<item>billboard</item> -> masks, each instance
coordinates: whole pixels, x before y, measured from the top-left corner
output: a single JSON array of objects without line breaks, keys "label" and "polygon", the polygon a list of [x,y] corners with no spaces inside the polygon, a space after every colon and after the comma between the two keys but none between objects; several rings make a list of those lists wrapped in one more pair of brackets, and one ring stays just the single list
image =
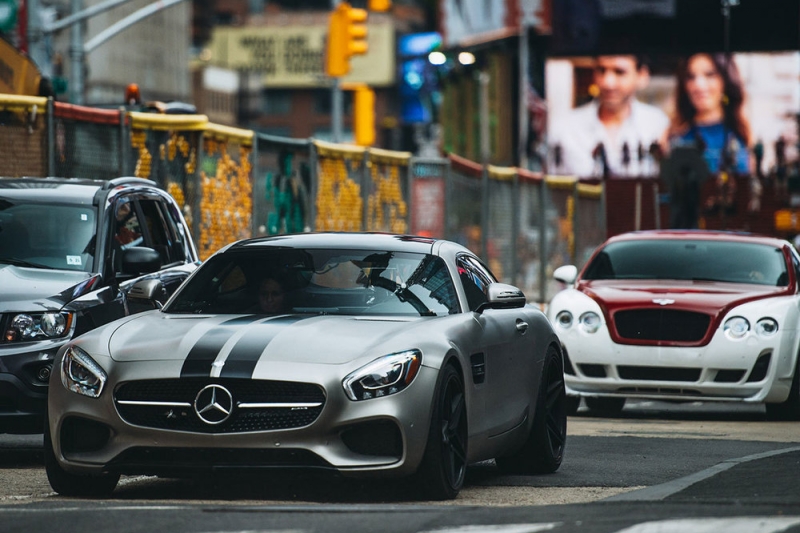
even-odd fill
[{"label": "billboard", "polygon": [[[596,177],[635,177],[651,175],[658,172],[657,160],[678,146],[698,145],[711,174],[723,169],[723,139],[728,138],[729,159],[724,166],[735,173],[769,176],[797,156],[798,118],[800,111],[800,52],[773,52],[769,53],[734,53],[728,58],[723,54],[689,54],[682,56],[637,57],[645,62],[641,71],[636,64],[637,56],[576,56],[547,60],[546,69],[548,168],[551,173]],[[619,107],[627,93],[633,105]]]}]

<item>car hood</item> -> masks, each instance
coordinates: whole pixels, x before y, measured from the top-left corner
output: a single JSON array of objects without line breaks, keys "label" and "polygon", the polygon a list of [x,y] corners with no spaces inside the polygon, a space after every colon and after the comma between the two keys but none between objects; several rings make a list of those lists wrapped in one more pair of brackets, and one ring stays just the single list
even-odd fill
[{"label": "car hood", "polygon": [[628,280],[594,280],[579,282],[578,289],[597,301],[609,317],[617,311],[626,309],[667,307],[671,309],[682,309],[717,316],[731,308],[750,301],[791,293],[790,287],[781,287],[751,284],[665,280],[632,281]]},{"label": "car hood", "polygon": [[94,279],[91,274],[80,272],[21,267],[4,264],[0,264],[0,313],[21,311],[30,312],[59,310],[65,304],[84,293],[88,282]]},{"label": "car hood", "polygon": [[[229,352],[240,345],[257,354],[260,361],[287,361],[298,363],[344,364],[369,354],[369,350],[402,333],[412,342],[413,337],[408,336],[409,323],[421,319],[410,317],[386,317],[362,318],[339,316],[284,315],[280,317],[184,315],[166,314],[157,311],[140,315],[121,324],[109,341],[110,354],[115,361],[124,362],[152,360],[185,360],[193,350],[204,349]],[[403,350],[414,346],[396,346]]]}]

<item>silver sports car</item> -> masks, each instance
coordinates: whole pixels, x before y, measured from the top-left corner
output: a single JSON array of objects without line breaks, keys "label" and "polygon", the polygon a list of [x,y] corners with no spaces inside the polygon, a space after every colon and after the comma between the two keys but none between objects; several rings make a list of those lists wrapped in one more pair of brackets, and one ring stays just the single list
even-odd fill
[{"label": "silver sports car", "polygon": [[[114,490],[121,474],[177,476],[218,469],[289,467],[330,469],[346,476],[418,477],[418,489],[434,499],[454,498],[462,487],[468,463],[495,458],[501,470],[520,473],[550,473],[560,468],[566,439],[566,404],[561,344],[543,313],[527,305],[523,294],[513,286],[500,283],[470,250],[451,242],[418,237],[371,234],[306,234],[239,241],[214,254],[187,280],[163,308],[120,319],[76,339],[59,350],[50,386],[45,444],[46,468],[52,488],[63,495],[104,495]],[[145,298],[159,293],[158,280],[139,282],[129,297]]]}]

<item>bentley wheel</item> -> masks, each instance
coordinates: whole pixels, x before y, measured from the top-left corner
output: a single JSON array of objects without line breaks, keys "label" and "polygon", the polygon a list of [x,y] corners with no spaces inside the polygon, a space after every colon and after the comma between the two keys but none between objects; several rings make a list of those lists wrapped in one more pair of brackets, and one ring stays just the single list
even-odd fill
[{"label": "bentley wheel", "polygon": [[567,399],[565,388],[562,363],[558,351],[552,346],[548,349],[543,368],[541,381],[532,428],[527,440],[521,449],[515,454],[496,458],[497,466],[505,472],[523,474],[540,474],[556,472],[562,463],[565,448],[567,431]]},{"label": "bentley wheel", "polygon": [[455,498],[463,485],[467,467],[467,417],[463,383],[458,373],[451,365],[444,367],[437,389],[426,449],[418,474],[423,489],[431,499],[442,500]]},{"label": "bentley wheel", "polygon": [[772,420],[795,421],[800,420],[800,360],[796,365],[795,371],[789,395],[787,399],[783,402],[778,404],[766,404],[766,410],[768,419]]},{"label": "bentley wheel", "polygon": [[44,459],[46,474],[49,482],[54,491],[64,496],[91,497],[107,497],[112,493],[119,480],[120,476],[111,474],[93,475],[78,475],[70,473],[61,468],[55,456],[48,423],[45,423],[44,440]]},{"label": "bentley wheel", "polygon": [[593,413],[605,416],[615,416],[620,414],[624,407],[626,400],[625,398],[607,397],[586,397],[585,400],[587,408]]}]

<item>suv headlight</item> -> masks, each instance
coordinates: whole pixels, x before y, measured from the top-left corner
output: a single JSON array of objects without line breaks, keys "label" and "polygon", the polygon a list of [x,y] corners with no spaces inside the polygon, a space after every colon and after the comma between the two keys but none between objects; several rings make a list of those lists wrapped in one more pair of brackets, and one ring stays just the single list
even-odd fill
[{"label": "suv headlight", "polygon": [[387,355],[373,361],[348,375],[343,381],[343,386],[348,397],[355,401],[383,397],[397,393],[409,386],[418,373],[421,363],[422,356],[420,350],[410,350],[404,352]]},{"label": "suv headlight", "polygon": [[99,397],[107,380],[107,374],[86,352],[76,346],[70,346],[65,352],[61,364],[61,382],[69,390],[79,394],[95,398]]},{"label": "suv headlight", "polygon": [[70,335],[74,314],[65,312],[47,312],[45,313],[20,313],[13,316],[8,322],[3,335],[3,342],[22,342],[36,340],[37,338],[52,339],[64,338]]}]

